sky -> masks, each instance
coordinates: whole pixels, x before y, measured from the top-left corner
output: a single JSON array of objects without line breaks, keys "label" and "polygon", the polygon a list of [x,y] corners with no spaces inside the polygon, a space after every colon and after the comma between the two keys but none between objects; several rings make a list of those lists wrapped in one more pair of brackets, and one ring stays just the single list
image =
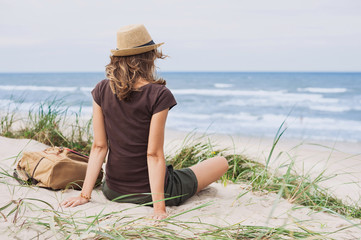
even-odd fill
[{"label": "sky", "polygon": [[161,71],[361,71],[361,0],[304,0],[300,1],[284,0],[186,0],[179,1],[171,0],[133,0],[129,1],[115,0],[0,0],[0,72],[101,72],[109,61],[110,51],[116,47],[116,31],[123,25],[144,23],[155,43],[165,42],[161,49],[169,58],[157,61]]}]

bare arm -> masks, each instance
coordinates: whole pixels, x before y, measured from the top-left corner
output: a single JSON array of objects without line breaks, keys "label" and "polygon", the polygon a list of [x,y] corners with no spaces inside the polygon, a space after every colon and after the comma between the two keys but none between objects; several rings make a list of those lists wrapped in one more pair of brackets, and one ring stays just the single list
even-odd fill
[{"label": "bare arm", "polygon": [[165,162],[163,146],[164,144],[164,132],[165,124],[168,112],[168,109],[166,109],[153,115],[151,120],[150,127],[148,144],[147,157],[148,170],[150,185],[152,196],[153,202],[158,201],[160,202],[153,203],[154,209],[154,218],[159,219],[165,219],[166,215],[165,201],[159,201],[164,199],[164,184],[166,167]]},{"label": "bare arm", "polygon": [[[92,146],[87,168],[86,175],[83,186],[82,190],[82,194],[86,196],[90,197],[101,168],[108,150],[107,139],[104,123],[104,119],[101,108],[98,104],[93,101],[93,124],[94,140]],[[71,206],[72,207],[86,203],[89,200],[79,196],[70,198],[62,202],[63,206],[67,207]]]}]

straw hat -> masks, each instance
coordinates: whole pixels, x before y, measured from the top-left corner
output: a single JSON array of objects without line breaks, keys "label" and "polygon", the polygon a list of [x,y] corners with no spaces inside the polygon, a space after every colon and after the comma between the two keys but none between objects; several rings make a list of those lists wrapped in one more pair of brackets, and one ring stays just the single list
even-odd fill
[{"label": "straw hat", "polygon": [[147,30],[143,24],[137,24],[125,26],[121,28],[117,31],[117,48],[110,52],[115,56],[125,56],[134,55],[150,51],[156,48],[165,43],[155,44],[152,39]]}]

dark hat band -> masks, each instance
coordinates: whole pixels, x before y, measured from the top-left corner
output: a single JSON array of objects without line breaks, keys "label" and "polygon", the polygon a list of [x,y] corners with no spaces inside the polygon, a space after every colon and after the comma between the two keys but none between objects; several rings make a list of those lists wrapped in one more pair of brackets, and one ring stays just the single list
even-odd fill
[{"label": "dark hat band", "polygon": [[136,47],[134,48],[142,47],[150,45],[154,45],[155,44],[153,40],[152,40],[147,43]]},{"label": "dark hat band", "polygon": [[[155,45],[154,41],[152,40],[147,43],[139,46],[134,47],[132,48],[137,48],[151,45]],[[117,47],[116,50],[119,50]]]}]

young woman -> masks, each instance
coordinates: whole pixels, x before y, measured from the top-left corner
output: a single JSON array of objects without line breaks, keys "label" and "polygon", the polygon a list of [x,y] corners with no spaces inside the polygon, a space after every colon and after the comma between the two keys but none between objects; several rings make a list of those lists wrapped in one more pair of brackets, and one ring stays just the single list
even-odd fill
[{"label": "young woman", "polygon": [[166,166],[163,149],[165,124],[168,112],[176,104],[176,100],[169,89],[165,87],[165,81],[155,77],[155,59],[166,57],[157,48],[164,43],[155,44],[146,29],[143,25],[130,25],[121,28],[117,33],[117,49],[111,50],[112,54],[110,63],[106,67],[107,78],[96,85],[92,92],[93,100],[93,120],[94,140],[91,151],[86,175],[80,196],[70,198],[60,203],[66,207],[73,207],[86,203],[90,200],[93,187],[107,153],[109,151],[102,188],[104,195],[110,200],[142,204],[152,202],[154,212],[153,219],[166,219],[166,205],[178,205],[221,177],[228,169],[227,160],[223,157],[214,157],[189,168],[174,171],[171,165]]}]

